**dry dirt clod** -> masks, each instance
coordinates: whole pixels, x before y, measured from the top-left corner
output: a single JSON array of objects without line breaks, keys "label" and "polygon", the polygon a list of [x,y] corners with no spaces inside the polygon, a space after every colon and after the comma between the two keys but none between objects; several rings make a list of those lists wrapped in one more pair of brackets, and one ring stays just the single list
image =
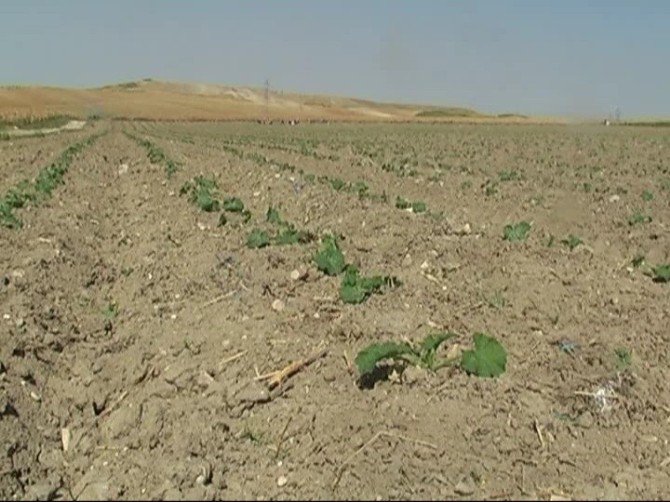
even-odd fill
[{"label": "dry dirt clod", "polygon": [[285,303],[280,299],[275,299],[272,303],[272,309],[278,312],[279,312],[283,311],[285,307]]},{"label": "dry dirt clod", "polygon": [[277,480],[277,484],[280,488],[281,487],[285,486],[288,482],[288,480],[286,476],[280,476]]},{"label": "dry dirt clod", "polygon": [[475,491],[476,487],[471,477],[467,477],[457,483],[454,489],[455,493],[459,495],[472,495]]},{"label": "dry dirt clod", "polygon": [[308,277],[308,270],[305,268],[298,268],[300,269],[296,269],[291,272],[290,277],[293,281],[304,280]]}]

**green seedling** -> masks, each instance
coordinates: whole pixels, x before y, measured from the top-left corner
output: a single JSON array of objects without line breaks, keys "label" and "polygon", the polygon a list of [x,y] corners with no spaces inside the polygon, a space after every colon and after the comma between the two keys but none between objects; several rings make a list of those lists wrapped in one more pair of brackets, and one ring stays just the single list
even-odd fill
[{"label": "green seedling", "polygon": [[358,353],[355,362],[361,376],[371,374],[381,361],[389,359],[400,362],[404,362],[434,371],[446,366],[458,366],[468,373],[481,377],[490,378],[500,376],[506,369],[507,355],[503,346],[494,338],[482,333],[476,333],[473,337],[475,348],[471,350],[464,351],[460,358],[436,358],[436,354],[439,347],[443,342],[454,337],[452,333],[439,332],[428,335],[417,347],[408,343],[386,342],[369,345]]},{"label": "green seedling", "polygon": [[328,275],[333,276],[338,275],[343,272],[346,266],[344,256],[335,237],[328,235],[322,239],[322,245],[319,251],[314,255],[313,259],[316,264],[318,269]]},{"label": "green seedling", "polygon": [[344,303],[353,304],[359,304],[363,302],[374,293],[379,293],[385,287],[394,288],[401,284],[399,280],[393,277],[383,276],[361,277],[357,268],[352,265],[348,265],[345,270],[345,274],[342,280],[340,288],[340,297]]},{"label": "green seedling", "polygon": [[654,196],[652,192],[648,190],[644,190],[641,197],[646,202],[653,200]]},{"label": "green seedling", "polygon": [[311,242],[314,238],[314,235],[309,232],[295,229],[293,225],[289,224],[285,224],[284,227],[274,239],[275,244],[280,245],[284,245],[303,244]]},{"label": "green seedling", "polygon": [[561,241],[561,243],[569,247],[570,251],[573,251],[575,248],[583,243],[582,239],[574,235],[570,234],[569,236]]},{"label": "green seedling", "polygon": [[617,360],[616,366],[618,371],[628,368],[632,363],[632,356],[629,350],[625,348],[615,348],[615,353]]},{"label": "green seedling", "polygon": [[512,242],[521,241],[525,241],[531,228],[531,224],[525,221],[520,222],[515,224],[509,224],[504,227],[503,235],[503,239]]},{"label": "green seedling", "polygon": [[266,216],[266,221],[272,224],[281,224],[282,220],[279,213],[276,209],[271,206],[267,209]]},{"label": "green seedling", "polygon": [[490,180],[486,182],[485,195],[488,196],[492,196],[498,193],[498,181],[492,182]]},{"label": "green seedling", "polygon": [[249,236],[247,240],[247,247],[254,249],[259,249],[270,245],[270,239],[269,235],[265,231],[258,229],[254,229]]},{"label": "green seedling", "polygon": [[397,196],[395,204],[396,208],[405,210],[406,209],[411,209],[415,213],[422,213],[427,211],[427,206],[423,201],[410,202],[399,196]]},{"label": "green seedling", "polygon": [[198,206],[202,211],[209,212],[215,212],[219,210],[221,206],[221,202],[217,199],[218,193],[218,187],[215,181],[201,176],[195,176],[192,180],[185,183],[180,190],[180,195],[189,194],[189,201]]},{"label": "green seedling", "polygon": [[662,264],[652,268],[653,279],[655,281],[653,282],[666,283],[670,282],[670,264]]},{"label": "green seedling", "polygon": [[502,171],[499,175],[499,180],[502,182],[506,182],[511,181],[518,180],[521,178],[517,171]]},{"label": "green seedling", "polygon": [[645,256],[643,255],[636,255],[631,262],[631,264],[634,268],[638,268],[644,265],[645,263]]},{"label": "green seedling", "polygon": [[106,320],[112,320],[117,317],[119,313],[118,306],[115,302],[110,302],[107,306],[103,311],[103,314]]},{"label": "green seedling", "polygon": [[334,178],[336,179],[330,179],[330,183],[333,189],[337,191],[340,191],[347,187],[347,183],[342,180],[338,178]]},{"label": "green seedling", "polygon": [[553,247],[553,246],[555,242],[555,238],[553,234],[550,234],[547,244],[547,247]]},{"label": "green seedling", "polygon": [[427,206],[424,202],[420,201],[416,201],[411,203],[412,212],[417,213],[423,213],[427,211]]},{"label": "green seedling", "polygon": [[635,212],[634,214],[629,217],[628,222],[630,226],[643,223],[648,223],[652,221],[652,218],[639,212]]},{"label": "green seedling", "polygon": [[223,207],[224,210],[230,212],[236,212],[240,213],[244,211],[244,204],[239,198],[235,197],[230,197],[225,199],[224,198]]},{"label": "green seedling", "polygon": [[5,227],[12,229],[17,229],[22,227],[22,223],[13,213],[13,208],[4,201],[0,201],[0,224]]},{"label": "green seedling", "polygon": [[399,196],[397,196],[395,204],[395,207],[399,209],[407,209],[411,207],[411,203],[403,198]]},{"label": "green seedling", "polygon": [[353,192],[358,194],[358,196],[362,198],[363,197],[367,195],[369,191],[369,187],[365,182],[361,181],[358,181],[353,184],[351,188]]}]

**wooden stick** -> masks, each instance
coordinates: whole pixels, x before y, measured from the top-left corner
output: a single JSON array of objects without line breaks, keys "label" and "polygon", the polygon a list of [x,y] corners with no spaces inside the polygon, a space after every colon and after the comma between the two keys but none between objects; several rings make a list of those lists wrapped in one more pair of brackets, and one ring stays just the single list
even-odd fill
[{"label": "wooden stick", "polygon": [[290,364],[281,370],[276,371],[262,375],[256,377],[256,380],[268,380],[268,385],[271,389],[282,384],[285,380],[309,365],[327,354],[327,349],[323,349],[307,358]]},{"label": "wooden stick", "polygon": [[237,293],[237,290],[234,290],[216,297],[203,304],[201,308],[205,308],[218,302],[222,300],[232,296]]}]

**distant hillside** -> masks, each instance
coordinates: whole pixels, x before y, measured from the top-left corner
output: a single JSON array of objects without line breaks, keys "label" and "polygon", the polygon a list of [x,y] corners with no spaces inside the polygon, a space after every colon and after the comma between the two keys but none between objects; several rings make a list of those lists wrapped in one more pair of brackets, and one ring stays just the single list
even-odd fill
[{"label": "distant hillside", "polygon": [[[385,103],[352,98],[270,91],[267,104],[264,89],[213,84],[165,82],[146,79],[141,81],[128,82],[91,89],[82,89],[28,86],[12,86],[0,87],[0,118],[9,121],[31,117],[64,116],[83,118],[95,116],[113,118],[164,120],[258,120],[268,116],[272,119],[370,121],[501,120],[501,117],[487,116],[470,109]],[[517,122],[521,116],[514,116]]]}]

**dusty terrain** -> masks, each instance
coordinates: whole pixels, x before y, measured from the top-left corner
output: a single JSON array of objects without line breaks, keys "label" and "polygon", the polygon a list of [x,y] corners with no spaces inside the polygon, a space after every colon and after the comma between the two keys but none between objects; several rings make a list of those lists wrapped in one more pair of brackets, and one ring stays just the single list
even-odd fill
[{"label": "dusty terrain", "polygon": [[[644,267],[670,262],[670,134],[669,130],[548,126],[420,125],[305,125],[293,126],[126,123],[116,121],[61,135],[0,142],[1,195],[22,179],[31,177],[70,143],[100,131],[108,131],[76,157],[62,184],[44,203],[16,210],[23,229],[0,228],[0,498],[171,499],[531,498],[664,499],[670,494],[668,321],[670,284],[652,281]],[[507,371],[497,379],[481,379],[454,368],[431,373],[414,368],[398,369],[369,388],[359,387],[353,360],[358,350],[378,340],[418,340],[435,328],[453,331],[464,348],[477,331],[494,335],[508,351]],[[366,272],[397,276],[403,284],[360,305],[344,305],[338,297],[339,279],[319,273],[311,259],[319,242],[250,249],[245,244],[252,228],[265,226],[265,213],[272,204],[288,222],[319,235],[338,233],[347,260]],[[231,214],[226,225],[218,227],[219,214],[200,211],[179,189],[196,174],[216,179],[221,197],[238,196],[253,215],[248,222]],[[323,350],[327,353],[271,391],[258,377]],[[388,202],[335,189],[323,176],[367,183],[371,194],[388,194]],[[527,241],[503,241],[503,227],[522,220],[533,223]],[[164,159],[151,164],[147,152],[133,137],[149,141],[179,168],[168,178]],[[395,207],[396,196],[427,203],[428,213],[416,214]],[[584,241],[572,250],[562,242],[571,233]],[[632,214],[652,217],[630,223]]]},{"label": "dusty terrain", "polygon": [[[28,116],[35,117],[57,115],[66,115],[85,119],[92,116],[100,116],[111,118],[157,120],[259,120],[268,117],[275,120],[281,119],[344,121],[472,121],[524,122],[545,121],[549,119],[514,116],[489,116],[470,109],[386,103],[344,97],[290,93],[274,89],[270,91],[266,107],[265,89],[208,84],[164,82],[148,79],[97,88],[81,89],[29,86],[0,86],[0,118],[15,119]],[[429,111],[429,117],[420,117],[421,113]]]}]

